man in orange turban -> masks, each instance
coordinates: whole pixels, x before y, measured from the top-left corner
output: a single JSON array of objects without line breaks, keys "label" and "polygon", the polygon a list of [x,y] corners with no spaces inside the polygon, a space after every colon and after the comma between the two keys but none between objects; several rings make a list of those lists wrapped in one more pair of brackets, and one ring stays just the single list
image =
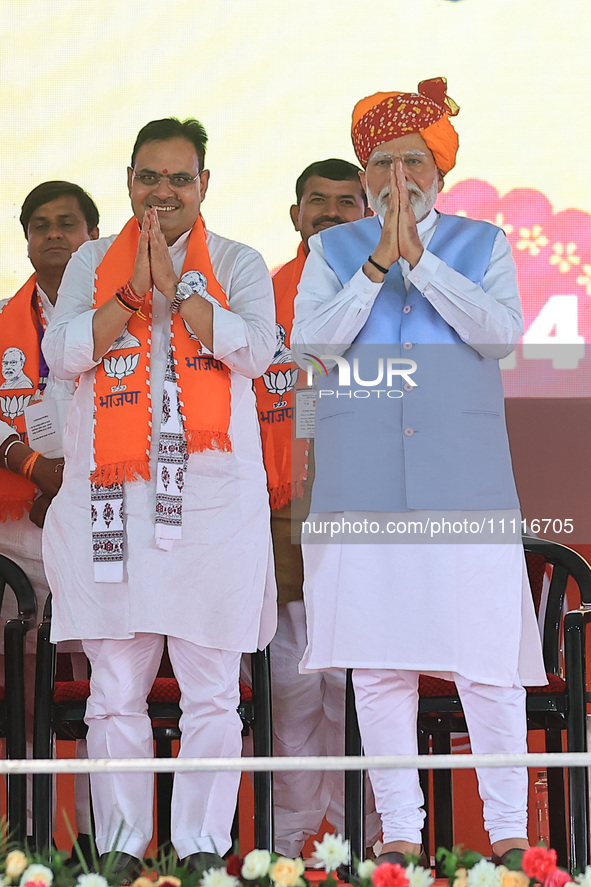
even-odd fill
[{"label": "man in orange turban", "polygon": [[[512,352],[523,330],[515,268],[504,232],[489,223],[436,213],[434,206],[446,173],[454,166],[459,139],[449,119],[459,110],[447,94],[444,78],[421,82],[416,93],[378,93],[358,103],[353,113],[352,141],[364,171],[360,176],[375,216],[320,232],[309,240],[310,251],[299,285],[290,347],[306,367],[314,359],[339,368],[323,373],[318,388],[315,441],[316,469],[310,515],[302,533],[308,646],[299,669],[305,672],[351,666],[361,734],[367,755],[415,755],[419,673],[428,673],[456,681],[475,753],[522,753],[526,751],[525,686],[546,683],[540,642],[519,534],[471,538],[466,527],[500,528],[503,516],[521,525],[505,424],[499,360]],[[420,855],[423,799],[416,770],[371,771],[370,775],[383,828],[384,847],[378,861],[405,864],[405,852]],[[487,829],[496,859],[527,847],[527,770],[479,770],[478,777]],[[409,371],[395,382],[383,370],[403,363]]]}]

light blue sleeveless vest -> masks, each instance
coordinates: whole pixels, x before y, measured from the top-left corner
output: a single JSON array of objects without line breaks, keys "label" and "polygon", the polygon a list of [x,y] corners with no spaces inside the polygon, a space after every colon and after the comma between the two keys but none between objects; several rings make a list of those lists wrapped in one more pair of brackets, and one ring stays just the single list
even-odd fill
[{"label": "light blue sleeveless vest", "polygon": [[[398,263],[390,269],[363,328],[345,354],[351,367],[357,357],[362,380],[376,379],[379,358],[398,357],[414,359],[418,366],[412,377],[419,387],[404,391],[404,379],[395,385],[403,396],[387,397],[386,379],[367,396],[367,386],[352,384],[350,389],[339,389],[336,370],[319,381],[319,388],[336,393],[317,398],[315,451],[316,472],[311,511],[405,511],[415,509],[467,510],[513,508],[518,506],[505,424],[503,394],[498,361],[484,358],[464,342],[412,284],[407,293]],[[443,214],[427,249],[471,280],[480,285],[488,267],[498,229],[488,223]],[[380,238],[380,222],[375,217],[328,229],[320,234],[326,261],[343,286],[365,262]],[[384,391],[378,398],[376,388]]]}]

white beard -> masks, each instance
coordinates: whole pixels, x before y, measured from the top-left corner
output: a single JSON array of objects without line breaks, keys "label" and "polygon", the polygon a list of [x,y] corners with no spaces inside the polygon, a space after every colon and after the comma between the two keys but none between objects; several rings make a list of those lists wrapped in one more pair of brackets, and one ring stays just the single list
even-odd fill
[{"label": "white beard", "polygon": [[[424,193],[419,187],[413,183],[407,183],[410,196],[410,201],[413,212],[417,221],[424,219],[435,205],[439,190],[439,178],[437,172],[431,185]],[[390,187],[386,185],[376,197],[368,189],[367,193],[368,203],[371,209],[383,220],[386,214],[388,207],[388,197],[390,193]]]}]

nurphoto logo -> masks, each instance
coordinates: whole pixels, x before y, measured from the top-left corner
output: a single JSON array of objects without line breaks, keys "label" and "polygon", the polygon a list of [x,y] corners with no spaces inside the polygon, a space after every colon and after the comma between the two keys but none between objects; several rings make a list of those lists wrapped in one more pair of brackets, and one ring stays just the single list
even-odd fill
[{"label": "nurphoto logo", "polygon": [[[338,369],[338,382],[339,390],[318,388],[318,398],[331,396],[364,398],[374,395],[380,398],[381,394],[391,398],[402,398],[405,392],[393,386],[402,379],[409,388],[417,387],[417,383],[411,378],[417,367],[417,362],[407,358],[378,358],[375,378],[361,379],[358,357],[354,358],[351,365],[348,359],[340,355],[328,354],[318,356],[305,352],[303,356],[309,364],[307,371],[307,387],[315,387],[315,375],[328,377],[329,373],[325,361],[335,364]],[[351,370],[353,375],[353,381],[357,387],[351,390]],[[385,383],[385,388],[377,387]]]}]

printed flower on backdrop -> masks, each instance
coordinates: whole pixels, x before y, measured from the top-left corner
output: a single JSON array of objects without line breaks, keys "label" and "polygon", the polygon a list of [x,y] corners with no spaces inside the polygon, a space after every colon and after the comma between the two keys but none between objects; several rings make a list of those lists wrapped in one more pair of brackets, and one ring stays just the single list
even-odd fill
[{"label": "printed flower on backdrop", "polygon": [[265,850],[253,850],[245,856],[243,862],[241,870],[241,876],[246,880],[256,880],[264,877],[268,875],[269,869],[271,862],[271,854]]},{"label": "printed flower on backdrop", "polygon": [[314,851],[313,855],[324,867],[327,872],[335,871],[341,865],[348,865],[350,857],[350,850],[349,841],[343,839],[339,834],[325,834],[323,838],[322,842],[314,842]]},{"label": "printed flower on backdrop", "polygon": [[565,274],[569,272],[573,266],[578,266],[580,263],[580,258],[577,254],[577,244],[572,242],[565,244],[559,242],[552,245],[553,252],[549,259],[549,264],[557,266],[560,273]]},{"label": "printed flower on backdrop", "polygon": [[528,848],[524,854],[522,860],[522,869],[528,877],[544,882],[550,873],[557,868],[557,855],[555,850],[542,846]]},{"label": "printed flower on backdrop", "polygon": [[408,887],[409,881],[407,877],[405,868],[396,863],[395,864],[385,862],[376,866],[372,876],[372,882],[375,887]]},{"label": "printed flower on backdrop", "polygon": [[304,887],[305,883],[302,877],[304,873],[304,863],[301,858],[295,859],[290,859],[286,857],[279,857],[275,862],[270,865],[268,875],[271,880],[280,887]]},{"label": "printed flower on backdrop", "polygon": [[548,245],[549,241],[547,236],[543,232],[543,228],[539,225],[533,225],[530,229],[525,227],[519,228],[519,234],[520,238],[515,245],[518,250],[527,250],[531,256],[538,256],[543,248]]},{"label": "printed flower on backdrop", "polygon": [[27,867],[22,875],[19,887],[50,887],[53,881],[53,873],[48,867],[41,864],[33,864]]},{"label": "printed flower on backdrop", "polygon": [[13,850],[7,854],[5,865],[5,874],[9,881],[13,881],[20,877],[26,869],[29,863],[26,855],[21,850]]},{"label": "printed flower on backdrop", "polygon": [[583,273],[577,277],[577,284],[585,287],[587,295],[591,296],[591,264],[584,264],[581,269]]}]

